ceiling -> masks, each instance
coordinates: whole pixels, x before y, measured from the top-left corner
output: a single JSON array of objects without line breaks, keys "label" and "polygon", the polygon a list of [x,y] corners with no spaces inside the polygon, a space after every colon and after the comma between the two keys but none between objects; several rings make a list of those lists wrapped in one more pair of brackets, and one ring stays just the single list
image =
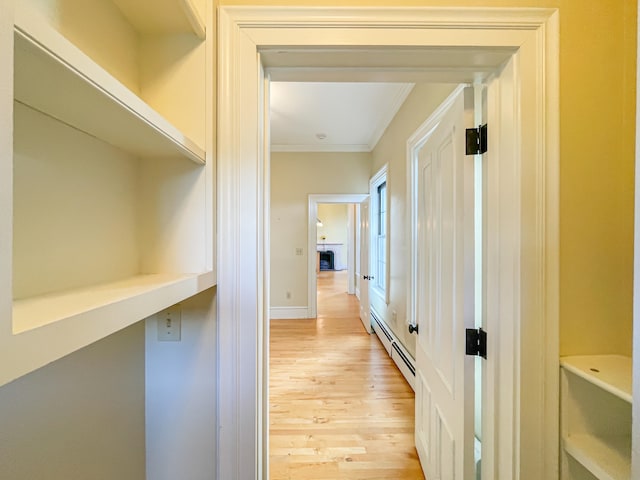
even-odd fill
[{"label": "ceiling", "polygon": [[[260,50],[262,62],[271,79],[271,150],[307,152],[321,151],[342,152],[370,152],[374,147],[416,83],[472,83],[484,80],[503,65],[513,54],[513,49],[498,47],[490,49],[472,47],[364,48],[337,49],[329,47],[285,48],[276,46]],[[467,68],[458,68],[462,64],[466,64]]]},{"label": "ceiling", "polygon": [[407,83],[282,82],[276,81],[270,83],[270,107],[271,150],[283,152],[371,152],[413,88],[413,84]]}]

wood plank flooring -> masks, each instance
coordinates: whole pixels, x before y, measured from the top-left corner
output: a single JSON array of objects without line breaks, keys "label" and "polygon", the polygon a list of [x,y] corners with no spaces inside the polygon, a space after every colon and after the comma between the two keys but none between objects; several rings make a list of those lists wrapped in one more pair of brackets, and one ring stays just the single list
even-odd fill
[{"label": "wood plank flooring", "polygon": [[366,333],[358,316],[357,298],[346,294],[346,272],[320,272],[318,280],[318,319],[309,320],[275,320],[271,322],[270,339],[270,480],[387,480],[391,479],[424,480],[414,446],[414,394],[376,337]]}]

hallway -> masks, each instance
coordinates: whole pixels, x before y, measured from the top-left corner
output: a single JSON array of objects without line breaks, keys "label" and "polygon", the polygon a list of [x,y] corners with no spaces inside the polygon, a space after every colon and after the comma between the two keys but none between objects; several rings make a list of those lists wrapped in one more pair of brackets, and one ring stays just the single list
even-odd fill
[{"label": "hallway", "polygon": [[366,334],[358,315],[358,303],[356,297],[346,294],[347,272],[322,272],[318,275],[318,319],[276,320],[271,323],[270,360],[270,480],[301,480],[376,479],[423,480],[414,445],[414,394],[375,336]]}]

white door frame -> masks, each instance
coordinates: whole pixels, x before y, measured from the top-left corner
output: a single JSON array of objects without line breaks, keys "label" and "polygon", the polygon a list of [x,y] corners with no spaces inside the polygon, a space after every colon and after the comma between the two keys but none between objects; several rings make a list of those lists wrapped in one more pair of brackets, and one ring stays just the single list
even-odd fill
[{"label": "white door frame", "polygon": [[[418,73],[456,83],[473,80],[475,72],[487,71],[480,62],[492,55],[473,55],[508,50],[511,56],[492,93],[499,99],[488,107],[489,117],[500,119],[490,131],[489,146],[494,145],[490,177],[498,180],[488,197],[488,229],[494,229],[499,247],[489,253],[488,268],[493,268],[493,283],[487,285],[487,296],[498,300],[487,306],[488,314],[513,327],[490,337],[489,349],[498,349],[514,362],[497,372],[499,383],[514,386],[495,399],[500,412],[495,427],[495,479],[558,478],[558,236],[559,96],[558,55],[559,23],[556,9],[448,8],[341,8],[219,7],[218,120],[218,404],[217,478],[268,479],[267,369],[263,350],[265,313],[268,300],[264,297],[267,227],[264,221],[267,186],[263,153],[260,54],[269,49],[306,48],[298,66],[315,58],[309,52],[369,47],[416,48],[460,48],[464,55],[452,56],[446,67],[421,68]],[[470,69],[469,58],[479,61]]]},{"label": "white door frame", "polygon": [[[318,204],[353,204],[360,203],[368,197],[368,194],[310,194],[308,197],[308,294],[308,318],[316,318],[317,314],[317,279],[316,270],[317,230]],[[348,249],[353,250],[353,237],[349,241]],[[349,273],[352,278],[353,275],[353,266],[349,263]]]}]

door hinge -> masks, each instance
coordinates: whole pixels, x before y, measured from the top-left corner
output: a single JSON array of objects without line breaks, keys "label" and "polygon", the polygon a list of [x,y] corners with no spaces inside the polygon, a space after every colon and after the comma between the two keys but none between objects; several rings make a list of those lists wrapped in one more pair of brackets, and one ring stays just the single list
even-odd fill
[{"label": "door hinge", "polygon": [[484,154],[487,150],[487,123],[476,128],[466,129],[466,155],[471,155]]},{"label": "door hinge", "polygon": [[481,328],[477,329],[466,329],[466,355],[477,356],[483,357],[485,360],[487,357],[487,333]]}]

